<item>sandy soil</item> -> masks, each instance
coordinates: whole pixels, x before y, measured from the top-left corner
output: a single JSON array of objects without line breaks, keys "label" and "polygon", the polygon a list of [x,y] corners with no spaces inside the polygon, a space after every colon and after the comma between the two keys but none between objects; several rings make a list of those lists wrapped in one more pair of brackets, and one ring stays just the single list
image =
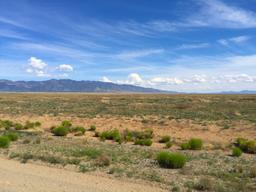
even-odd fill
[{"label": "sandy soil", "polygon": [[127,129],[140,131],[149,128],[153,128],[156,141],[158,140],[160,136],[167,135],[171,136],[174,139],[179,142],[187,140],[193,137],[202,138],[206,144],[220,143],[224,144],[228,144],[238,137],[252,139],[256,138],[255,125],[244,121],[232,122],[229,129],[223,129],[223,126],[220,126],[216,123],[206,122],[206,125],[198,124],[190,120],[180,120],[178,121],[174,119],[170,120],[165,119],[164,123],[160,124],[158,117],[148,117],[151,121],[148,123],[142,123],[140,118],[132,117],[134,118],[120,117],[97,117],[92,119],[88,118],[64,117],[60,116],[56,117],[46,116],[12,116],[4,115],[0,114],[0,119],[9,119],[14,121],[23,123],[28,120],[33,121],[38,121],[42,122],[42,128],[47,131],[51,126],[60,124],[64,119],[71,120],[74,126],[79,125],[88,128],[92,125],[96,125],[98,131],[100,132],[104,130],[117,129],[121,131]]},{"label": "sandy soil", "polygon": [[65,192],[129,192],[161,192],[165,190],[151,186],[124,181],[109,178],[86,174],[73,172],[61,169],[59,169],[32,164],[22,164],[18,162],[1,158],[0,159],[0,180],[1,192]]}]

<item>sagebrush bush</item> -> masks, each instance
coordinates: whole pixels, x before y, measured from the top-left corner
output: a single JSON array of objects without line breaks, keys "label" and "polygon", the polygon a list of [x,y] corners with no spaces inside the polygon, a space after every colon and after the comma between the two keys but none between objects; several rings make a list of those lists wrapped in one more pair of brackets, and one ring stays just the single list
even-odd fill
[{"label": "sagebrush bush", "polygon": [[18,139],[18,134],[14,132],[7,132],[9,133],[5,133],[4,136],[8,137],[10,140],[11,141],[17,141]]},{"label": "sagebrush bush", "polygon": [[146,138],[148,139],[138,139],[133,143],[136,145],[147,146],[151,146],[153,142],[151,141],[153,140]]},{"label": "sagebrush bush", "polygon": [[234,148],[233,148],[232,152],[232,156],[238,157],[242,155],[242,150],[240,148],[236,147]]},{"label": "sagebrush bush", "polygon": [[102,140],[113,140],[117,142],[120,142],[121,140],[121,136],[119,131],[115,129],[116,130],[105,131],[100,134],[101,141]]},{"label": "sagebrush bush", "polygon": [[63,126],[60,126],[52,129],[52,133],[56,136],[65,136],[69,133],[69,129],[68,128]]},{"label": "sagebrush bush", "polygon": [[8,120],[0,120],[0,128],[2,128],[2,127],[6,129],[7,130],[9,130],[12,126],[13,128],[14,123],[12,121]]},{"label": "sagebrush bush", "polygon": [[180,145],[180,146],[182,150],[186,150],[190,149],[190,146],[188,142],[185,142]]},{"label": "sagebrush bush", "polygon": [[37,121],[34,123],[35,127],[40,127],[42,125],[41,122]]},{"label": "sagebrush bush", "polygon": [[203,145],[203,141],[201,139],[195,138],[191,138],[193,139],[190,139],[188,143],[189,145],[189,149],[194,150],[198,150],[202,149]]},{"label": "sagebrush bush", "polygon": [[236,138],[235,146],[239,148],[244,152],[246,153],[250,153],[255,154],[256,152],[256,140],[249,140],[242,138],[238,138],[237,140]]},{"label": "sagebrush bush", "polygon": [[256,154],[256,140],[251,140],[247,142],[247,152],[249,153]]},{"label": "sagebrush bush", "polygon": [[9,147],[10,141],[10,139],[6,136],[0,136],[0,148],[5,148]]},{"label": "sagebrush bush", "polygon": [[247,148],[247,144],[248,140],[243,138],[237,138],[235,142],[235,146],[240,148],[242,151],[246,152]]},{"label": "sagebrush bush", "polygon": [[177,153],[161,152],[157,155],[157,161],[161,167],[165,168],[169,168],[176,169],[181,168],[185,165],[186,161],[186,157],[182,154]]},{"label": "sagebrush bush", "polygon": [[96,130],[96,126],[95,125],[91,125],[89,129],[89,131],[95,131]]},{"label": "sagebrush bush", "polygon": [[15,123],[14,126],[15,130],[22,130],[23,129],[23,125],[19,123]]},{"label": "sagebrush bush", "polygon": [[83,134],[84,134],[86,130],[84,129],[86,128],[79,126],[75,126],[77,127],[70,128],[70,132],[76,133],[79,132]]},{"label": "sagebrush bush", "polygon": [[162,136],[160,140],[159,139],[159,143],[166,143],[170,141],[170,136]]},{"label": "sagebrush bush", "polygon": [[62,120],[61,126],[68,128],[71,128],[72,127],[72,123],[70,121],[66,120],[64,120],[63,122]]},{"label": "sagebrush bush", "polygon": [[165,148],[167,148],[167,149],[172,147],[173,143],[170,141],[165,143]]},{"label": "sagebrush bush", "polygon": [[23,128],[26,129],[31,129],[35,128],[35,123],[28,121],[27,120]]},{"label": "sagebrush bush", "polygon": [[152,139],[153,137],[153,130],[151,129],[147,129],[144,131],[129,131],[127,128],[123,133],[123,138],[124,140],[129,142],[130,141],[134,141],[142,139]]}]

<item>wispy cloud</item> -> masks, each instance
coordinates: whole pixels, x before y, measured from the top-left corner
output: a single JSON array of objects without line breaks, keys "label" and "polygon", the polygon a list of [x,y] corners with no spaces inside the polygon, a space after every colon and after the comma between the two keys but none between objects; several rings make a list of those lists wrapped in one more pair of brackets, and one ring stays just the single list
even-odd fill
[{"label": "wispy cloud", "polygon": [[176,49],[178,50],[193,49],[199,49],[208,47],[211,45],[208,43],[195,43],[193,44],[183,44]]},{"label": "wispy cloud", "polygon": [[162,49],[149,49],[147,50],[142,50],[130,51],[121,53],[117,55],[117,58],[123,59],[124,60],[129,59],[133,59],[137,58],[144,57],[152,55],[159,54],[163,53],[165,51]]},{"label": "wispy cloud", "polygon": [[219,43],[223,45],[227,46],[231,43],[233,43],[238,44],[243,43],[247,41],[252,37],[248,36],[236,36],[238,37],[234,37],[226,39],[219,39],[218,42]]},{"label": "wispy cloud", "polygon": [[200,0],[201,10],[198,15],[194,16],[194,18],[192,18],[191,23],[193,25],[213,27],[224,28],[255,28],[256,26],[256,15],[254,12],[240,8],[228,5],[218,0],[212,0],[208,1]]},{"label": "wispy cloud", "polygon": [[30,39],[25,35],[12,30],[4,29],[0,29],[0,37],[10,38],[15,39],[26,40]]}]

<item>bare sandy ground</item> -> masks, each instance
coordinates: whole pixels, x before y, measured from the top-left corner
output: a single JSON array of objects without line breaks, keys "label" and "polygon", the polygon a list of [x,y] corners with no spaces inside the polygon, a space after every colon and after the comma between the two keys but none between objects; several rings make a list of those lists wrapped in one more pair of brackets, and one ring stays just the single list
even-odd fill
[{"label": "bare sandy ground", "polygon": [[97,176],[80,173],[59,169],[43,166],[32,164],[22,164],[18,162],[11,160],[0,158],[0,180],[1,192],[67,192],[131,192],[163,192],[164,190],[156,187],[125,181]]}]

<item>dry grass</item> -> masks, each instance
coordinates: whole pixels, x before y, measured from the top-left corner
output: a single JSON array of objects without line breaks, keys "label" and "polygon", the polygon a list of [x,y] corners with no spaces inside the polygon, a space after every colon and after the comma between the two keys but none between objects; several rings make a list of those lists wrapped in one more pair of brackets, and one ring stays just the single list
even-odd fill
[{"label": "dry grass", "polygon": [[[161,186],[168,189],[185,191],[189,190],[232,191],[255,191],[255,177],[251,170],[255,169],[255,156],[248,154],[244,154],[240,157],[231,157],[232,142],[239,137],[250,139],[256,139],[255,124],[256,118],[256,95],[178,95],[110,94],[48,94],[0,94],[0,119],[7,119],[24,124],[27,120],[41,122],[42,126],[33,130],[18,131],[19,135],[19,140],[12,143],[9,149],[1,149],[0,153],[25,163],[29,161],[36,161],[44,164],[62,167],[70,169],[70,164],[74,170],[84,172],[99,172],[112,177],[130,178],[135,180],[140,179],[156,183]],[[113,141],[101,142],[99,138],[94,138],[95,132],[87,131],[79,137],[70,132],[67,137],[61,138],[52,136],[49,129],[54,125],[58,125],[64,120],[70,120],[74,126],[81,126],[88,130],[93,125],[97,126],[96,131],[100,133],[107,130],[117,130],[121,133],[126,130],[137,131],[153,130],[153,143],[151,147],[136,146],[131,142],[119,144]],[[182,170],[168,170],[160,168],[156,161],[157,154],[163,150],[174,152],[181,152],[186,155],[188,162]],[[203,151],[180,151],[180,144],[193,137],[200,138],[204,141]],[[158,143],[163,136],[169,137],[173,145],[170,149],[166,149],[165,143]]]}]

